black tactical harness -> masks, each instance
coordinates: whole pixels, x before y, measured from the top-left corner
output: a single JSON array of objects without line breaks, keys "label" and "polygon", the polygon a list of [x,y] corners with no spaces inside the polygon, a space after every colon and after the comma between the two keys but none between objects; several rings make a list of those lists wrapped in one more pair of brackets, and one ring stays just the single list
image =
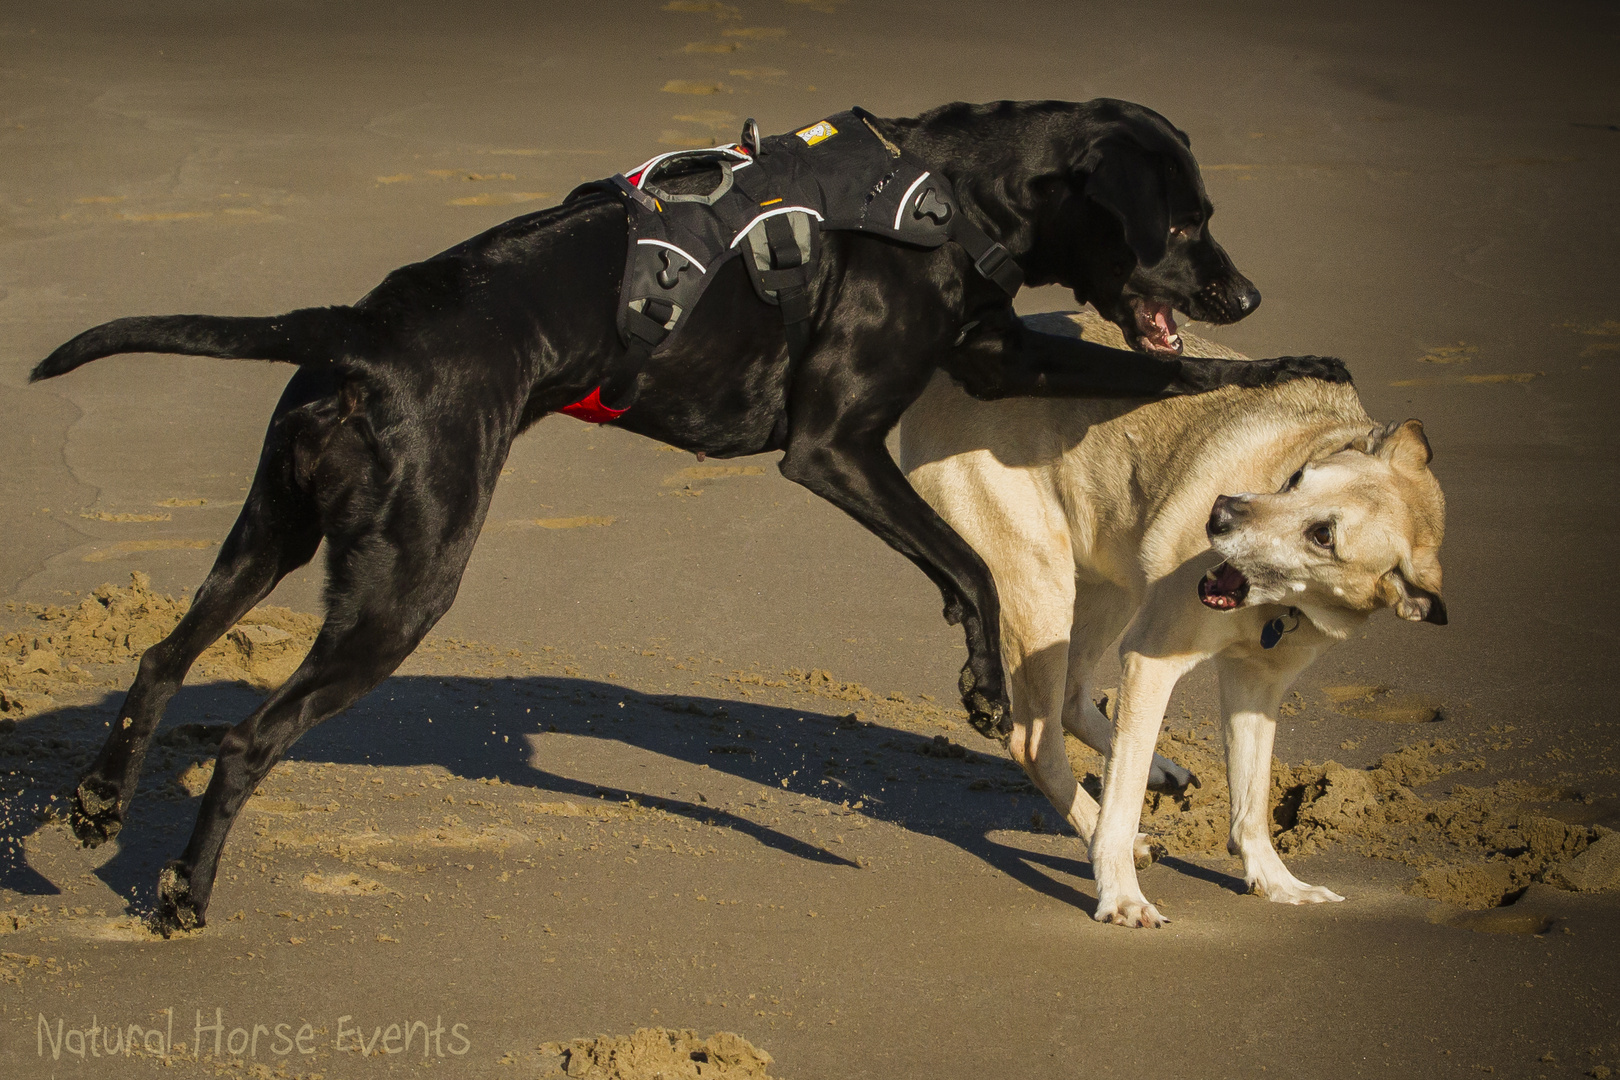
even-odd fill
[{"label": "black tactical harness", "polygon": [[[793,133],[761,139],[752,119],[746,123],[741,144],[658,155],[630,173],[580,186],[565,201],[596,190],[623,196],[629,220],[629,245],[616,322],[627,349],[588,398],[561,411],[598,423],[617,418],[636,401],[639,375],[649,357],[676,335],[721,265],[741,254],[759,298],[781,310],[790,358],[798,360],[808,341],[811,291],[825,230],[855,230],[928,250],[955,241],[972,257],[979,273],[1013,296],[1022,284],[1023,273],[1004,247],[993,241],[962,213],[948,180],[909,156],[877,132],[866,112],[856,107]],[[657,175],[697,168],[718,173],[719,181],[707,194],[673,194],[656,185]]]}]

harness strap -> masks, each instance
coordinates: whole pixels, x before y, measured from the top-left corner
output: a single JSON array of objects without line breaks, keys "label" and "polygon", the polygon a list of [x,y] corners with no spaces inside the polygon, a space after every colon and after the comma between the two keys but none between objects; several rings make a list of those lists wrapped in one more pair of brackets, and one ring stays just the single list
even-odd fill
[{"label": "harness strap", "polygon": [[761,269],[759,275],[763,285],[775,293],[783,322],[790,360],[796,363],[804,354],[809,338],[808,320],[812,310],[809,288],[810,267],[806,263],[787,216],[777,216],[765,220],[764,225],[772,269]]},{"label": "harness strap", "polygon": [[992,281],[1010,296],[1016,296],[1024,281],[1023,271],[1005,247],[991,238],[966,218],[965,214],[959,213],[954,216],[951,238],[965,250],[974,261],[975,268],[980,275]]},{"label": "harness strap", "polygon": [[599,400],[603,407],[616,413],[621,413],[629,409],[639,395],[639,377],[655,349],[669,336],[668,324],[675,313],[674,305],[665,300],[650,297],[640,311],[628,307],[622,314],[628,339],[624,353],[610,362],[599,388]]}]

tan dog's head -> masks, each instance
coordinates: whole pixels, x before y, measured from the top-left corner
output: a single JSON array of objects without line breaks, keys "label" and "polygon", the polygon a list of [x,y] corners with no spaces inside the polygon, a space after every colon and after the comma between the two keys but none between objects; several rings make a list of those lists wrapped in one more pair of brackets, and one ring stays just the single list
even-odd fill
[{"label": "tan dog's head", "polygon": [[1327,633],[1344,636],[1365,616],[1382,607],[1391,607],[1404,619],[1446,624],[1438,551],[1444,530],[1444,499],[1437,481],[1428,467],[1432,454],[1420,421],[1410,420],[1376,429],[1337,452],[1305,464],[1275,493],[1217,497],[1206,529],[1212,548],[1226,560],[1199,581],[1200,600],[1218,611],[1270,603],[1296,607]]}]

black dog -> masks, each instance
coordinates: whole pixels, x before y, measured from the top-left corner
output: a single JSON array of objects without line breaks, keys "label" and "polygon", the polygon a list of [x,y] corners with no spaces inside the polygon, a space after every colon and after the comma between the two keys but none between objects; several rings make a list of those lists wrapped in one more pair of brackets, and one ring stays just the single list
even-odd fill
[{"label": "black dog", "polygon": [[[451,605],[512,440],[535,421],[588,395],[625,351],[613,327],[628,226],[622,202],[596,194],[510,221],[426,261],[397,270],[357,304],[262,318],[179,316],[120,319],[80,334],[33,370],[39,381],[108,354],[151,351],[300,364],[274,411],[251,492],[210,573],[175,632],[146,652],[111,737],[71,800],[71,827],[90,846],[118,833],[160,714],[197,656],[327,541],[326,622],[301,667],[225,738],[188,847],[159,877],[161,927],[201,927],[227,832],[243,803],[292,742],[389,676]],[[998,733],[1007,714],[994,583],[978,556],[915,494],[886,451],[883,439],[940,367],[977,395],[1162,396],[1304,376],[1348,380],[1340,363],[1311,357],[1253,362],[1181,360],[1171,309],[1223,324],[1252,312],[1260,297],[1207,232],[1210,207],[1185,136],[1147,108],[1102,100],[946,106],[917,118],[875,121],[883,136],[949,178],[965,211],[1016,258],[1030,284],[1060,282],[1120,324],[1139,352],[1121,352],[1023,329],[1005,292],[978,274],[961,247],[920,250],[853,233],[827,233],[817,274],[808,351],[790,364],[778,315],[757,300],[739,263],[726,264],[685,328],[641,373],[639,403],[617,422],[631,431],[716,458],[781,450],[780,472],[839,506],[919,566],[944,593],[947,619],[963,623],[970,655],[961,677],[964,702],[981,731]]]}]

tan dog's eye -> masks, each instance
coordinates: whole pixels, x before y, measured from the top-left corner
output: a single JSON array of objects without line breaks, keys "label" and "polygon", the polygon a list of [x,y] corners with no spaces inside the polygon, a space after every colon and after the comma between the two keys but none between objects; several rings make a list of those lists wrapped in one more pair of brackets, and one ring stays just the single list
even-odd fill
[{"label": "tan dog's eye", "polygon": [[1307,535],[1312,542],[1321,547],[1331,549],[1334,545],[1334,538],[1333,529],[1330,523],[1318,523],[1309,529]]},{"label": "tan dog's eye", "polygon": [[1290,476],[1284,487],[1283,491],[1291,491],[1297,488],[1302,479],[1303,473],[1303,469],[1299,469]]}]

